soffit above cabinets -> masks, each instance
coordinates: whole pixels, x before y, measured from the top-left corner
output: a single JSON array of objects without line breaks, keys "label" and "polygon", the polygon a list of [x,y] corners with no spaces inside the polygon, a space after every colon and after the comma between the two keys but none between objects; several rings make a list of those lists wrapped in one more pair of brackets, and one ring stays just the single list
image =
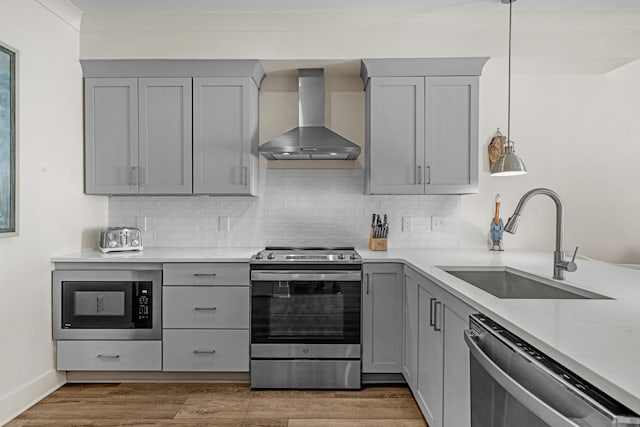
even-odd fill
[{"label": "soffit above cabinets", "polygon": [[[498,11],[504,9],[504,5],[498,0],[396,0],[392,2],[385,0],[318,0],[310,1],[272,0],[267,2],[263,0],[156,0],[70,0],[80,10],[87,13],[157,12],[300,12],[389,11],[419,11],[442,10],[467,11]],[[543,11],[640,11],[640,3],[636,0],[562,0],[537,0],[518,3],[518,8],[522,10]]]}]

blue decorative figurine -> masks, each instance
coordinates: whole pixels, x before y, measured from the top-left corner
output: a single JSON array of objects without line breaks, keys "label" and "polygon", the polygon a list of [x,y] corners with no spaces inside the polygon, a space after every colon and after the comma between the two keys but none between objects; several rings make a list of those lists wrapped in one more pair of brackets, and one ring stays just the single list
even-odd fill
[{"label": "blue decorative figurine", "polygon": [[501,246],[502,238],[504,230],[504,225],[503,221],[499,216],[499,210],[501,201],[501,197],[499,193],[496,195],[495,202],[496,205],[494,218],[491,222],[490,232],[491,234],[492,246],[491,250],[503,251]]}]

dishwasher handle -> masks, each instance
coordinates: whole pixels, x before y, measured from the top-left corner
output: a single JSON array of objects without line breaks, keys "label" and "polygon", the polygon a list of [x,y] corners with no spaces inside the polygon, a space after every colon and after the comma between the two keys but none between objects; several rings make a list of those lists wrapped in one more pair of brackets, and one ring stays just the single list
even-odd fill
[{"label": "dishwasher handle", "polygon": [[469,330],[464,330],[464,339],[470,351],[471,355],[489,375],[513,397],[539,418],[549,425],[556,427],[581,427],[543,401],[520,384],[510,376],[496,364],[491,359],[486,353],[484,353],[477,343],[478,337],[476,333]]}]

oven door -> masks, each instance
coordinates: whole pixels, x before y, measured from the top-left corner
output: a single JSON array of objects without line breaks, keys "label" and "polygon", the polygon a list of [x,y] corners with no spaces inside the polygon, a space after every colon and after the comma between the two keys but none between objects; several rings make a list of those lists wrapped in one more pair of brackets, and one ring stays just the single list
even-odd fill
[{"label": "oven door", "polygon": [[361,271],[295,270],[252,271],[251,310],[252,344],[360,344],[361,278]]},{"label": "oven door", "polygon": [[83,340],[112,339],[116,340],[141,339],[161,339],[160,315],[161,287],[161,271],[53,271],[53,307],[54,339]]}]

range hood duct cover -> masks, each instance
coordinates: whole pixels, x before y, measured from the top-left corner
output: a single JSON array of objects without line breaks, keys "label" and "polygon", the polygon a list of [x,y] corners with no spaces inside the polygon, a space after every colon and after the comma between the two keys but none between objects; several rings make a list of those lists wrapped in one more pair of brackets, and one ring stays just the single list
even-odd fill
[{"label": "range hood duct cover", "polygon": [[324,126],[324,69],[298,69],[299,104],[299,122],[297,127],[274,139],[260,146],[259,151],[264,157],[270,160],[356,160],[361,151],[360,147]]}]

